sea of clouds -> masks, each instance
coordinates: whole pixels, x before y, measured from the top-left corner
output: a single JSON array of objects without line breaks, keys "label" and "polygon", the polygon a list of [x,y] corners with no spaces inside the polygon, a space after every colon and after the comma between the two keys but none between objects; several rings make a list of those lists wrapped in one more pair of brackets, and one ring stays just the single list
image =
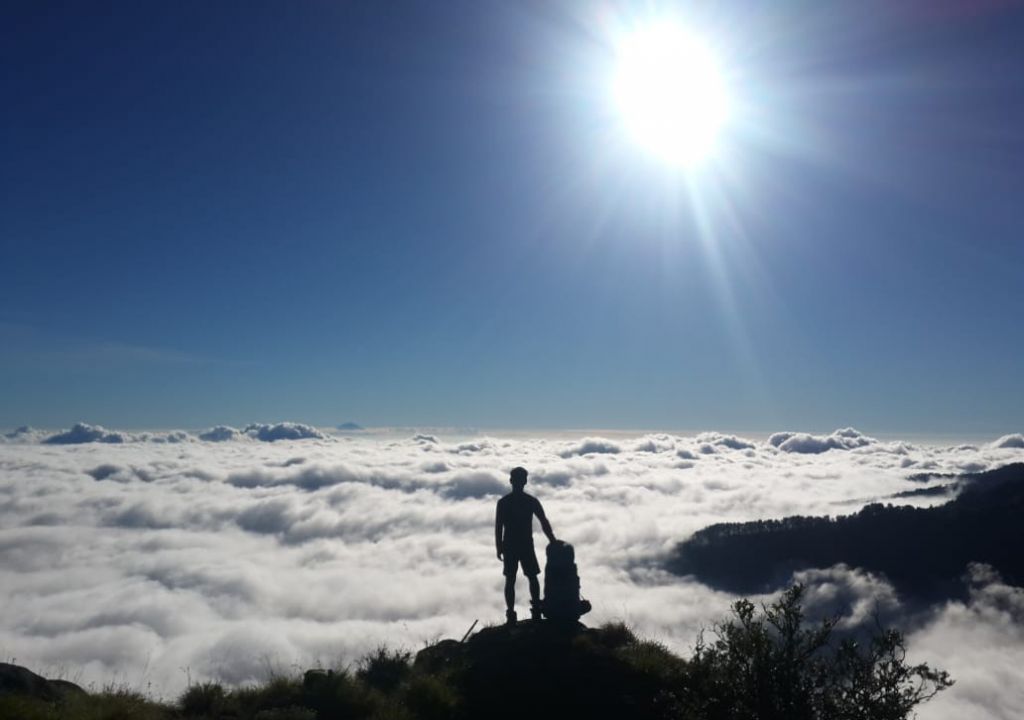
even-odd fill
[{"label": "sea of clouds", "polygon": [[[557,535],[575,545],[585,595],[595,607],[588,624],[617,619],[685,654],[701,629],[724,616],[735,597],[662,572],[659,562],[675,544],[706,524],[801,514],[838,515],[922,485],[907,480],[911,474],[972,472],[1024,460],[1024,437],[1016,434],[977,444],[880,441],[848,428],[826,435],[786,432],[753,439],[720,434],[505,434],[497,436],[399,431],[339,433],[294,423],[213,428],[203,432],[121,432],[83,424],[58,433],[21,428],[0,439],[0,659],[88,684],[119,683],[171,697],[188,683],[210,678],[233,684],[265,679],[270,672],[352,662],[381,643],[415,651],[431,640],[461,636],[475,619],[489,625],[503,620],[502,577],[493,544],[494,505],[516,464],[530,469],[529,491],[541,499]],[[921,710],[920,718],[1017,717],[1024,706],[1024,591],[1008,586],[983,566],[969,573],[970,600],[936,606],[907,625],[912,660],[927,661],[952,672],[957,685]],[[881,578],[840,566],[806,573],[812,607],[839,611],[853,624],[875,613],[900,618],[901,600]],[[895,502],[928,506],[944,499],[917,496]],[[519,579],[519,607],[525,610],[526,586]]]}]

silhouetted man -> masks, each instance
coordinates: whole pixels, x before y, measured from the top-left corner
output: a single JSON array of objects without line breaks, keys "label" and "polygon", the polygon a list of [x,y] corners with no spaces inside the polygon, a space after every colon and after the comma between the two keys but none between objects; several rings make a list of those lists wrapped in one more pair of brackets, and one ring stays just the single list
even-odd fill
[{"label": "silhouetted man", "polygon": [[533,543],[533,515],[537,516],[544,532],[550,542],[556,542],[551,526],[538,499],[524,492],[528,471],[520,466],[511,470],[510,481],[514,491],[498,500],[495,527],[495,540],[498,559],[503,561],[505,581],[504,591],[507,608],[506,616],[508,624],[514,624],[517,618],[514,608],[516,575],[520,564],[528,580],[531,598],[531,615],[534,620],[541,620],[540,597],[540,586],[537,578],[540,570]]}]

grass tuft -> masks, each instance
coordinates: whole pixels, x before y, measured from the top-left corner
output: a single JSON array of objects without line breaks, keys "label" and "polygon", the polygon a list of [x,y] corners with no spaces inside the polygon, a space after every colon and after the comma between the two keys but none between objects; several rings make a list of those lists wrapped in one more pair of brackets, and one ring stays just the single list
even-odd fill
[{"label": "grass tuft", "polygon": [[356,674],[357,678],[371,687],[385,693],[392,693],[411,672],[411,653],[401,651],[392,651],[382,645],[374,652],[366,656],[360,661]]}]

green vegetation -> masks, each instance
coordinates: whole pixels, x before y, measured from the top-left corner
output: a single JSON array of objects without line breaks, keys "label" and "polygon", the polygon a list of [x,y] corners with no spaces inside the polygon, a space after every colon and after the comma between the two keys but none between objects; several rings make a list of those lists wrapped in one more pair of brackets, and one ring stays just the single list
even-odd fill
[{"label": "green vegetation", "polygon": [[833,642],[834,619],[808,624],[801,609],[803,587],[795,586],[773,604],[759,608],[745,599],[734,604],[732,616],[712,629],[712,641],[699,638],[689,660],[678,657],[657,642],[640,640],[622,623],[596,629],[527,622],[514,627],[486,628],[464,643],[444,639],[416,655],[380,648],[359,662],[354,672],[315,670],[301,676],[275,677],[260,686],[226,688],[214,683],[193,684],[174,704],[156,703],[134,693],[113,690],[89,695],[70,695],[56,702],[0,694],[0,717],[28,720],[312,720],[345,719],[386,720],[454,720],[482,718],[677,718],[685,720],[899,720],[910,717],[915,707],[952,684],[946,673],[905,662],[903,639],[897,631],[880,629],[861,646],[850,640]]},{"label": "green vegetation", "polygon": [[733,605],[733,618],[717,626],[715,641],[706,645],[701,638],[687,667],[682,698],[686,711],[681,716],[712,720],[744,718],[802,720],[824,718],[840,720],[897,720],[908,717],[916,706],[953,684],[947,673],[930,668],[927,664],[907,665],[902,635],[893,629],[879,629],[863,646],[848,638],[835,646],[831,641],[836,619],[826,619],[816,626],[807,627],[800,604],[804,589],[799,585],[788,589],[778,601],[758,613],[753,603],[743,599]]},{"label": "green vegetation", "polygon": [[166,705],[152,701],[140,693],[121,688],[109,687],[98,693],[70,695],[62,701],[50,702],[26,696],[12,695],[0,695],[0,718],[16,720],[167,720],[182,716]]}]

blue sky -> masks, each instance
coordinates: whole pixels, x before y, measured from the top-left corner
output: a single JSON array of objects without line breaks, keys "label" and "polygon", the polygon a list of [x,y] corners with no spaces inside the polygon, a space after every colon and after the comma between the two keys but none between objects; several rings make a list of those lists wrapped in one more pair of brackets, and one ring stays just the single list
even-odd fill
[{"label": "blue sky", "polygon": [[[1024,235],[1024,7],[1019,3],[950,2],[899,3],[585,3],[509,2],[5,3],[0,22],[0,425],[64,426],[79,420],[124,427],[194,426],[285,419],[331,424],[760,430],[856,427],[875,432],[1011,432],[1024,426]],[[737,105],[714,163],[684,174],[643,153],[626,136],[608,97],[615,35],[620,28],[666,15],[684,19],[716,49]]]}]

